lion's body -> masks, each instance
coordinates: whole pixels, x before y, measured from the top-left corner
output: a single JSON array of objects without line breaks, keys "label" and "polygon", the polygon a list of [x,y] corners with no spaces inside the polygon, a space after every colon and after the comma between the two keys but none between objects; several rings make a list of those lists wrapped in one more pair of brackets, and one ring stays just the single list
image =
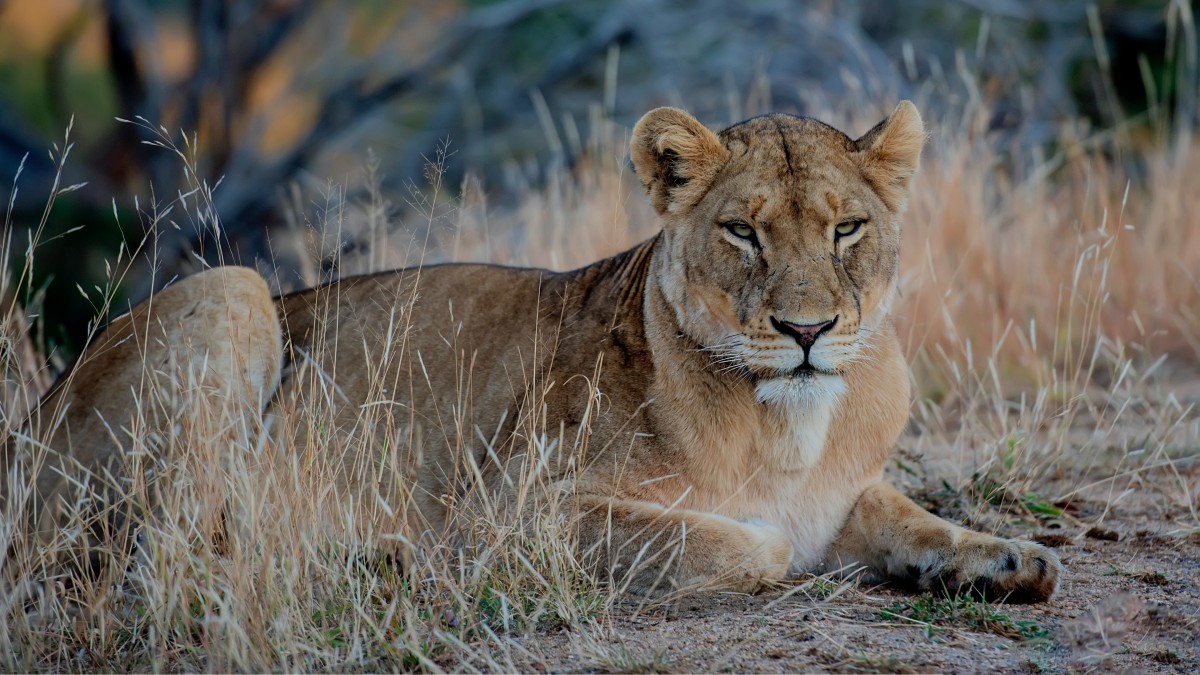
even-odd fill
[{"label": "lion's body", "polygon": [[[863,487],[879,478],[890,448],[908,417],[908,377],[892,327],[885,322],[871,338],[872,358],[847,376],[848,400],[823,421],[787,414],[757,401],[753,384],[715,369],[708,355],[673,337],[666,345],[653,345],[644,328],[645,288],[660,241],[657,237],[625,253],[570,273],[471,265],[448,265],[356,278],[281,298],[278,307],[291,347],[299,353],[321,355],[313,362],[294,356],[294,368],[315,367],[337,383],[336,426],[346,435],[362,429],[361,406],[384,400],[404,431],[415,425],[423,450],[421,466],[405,466],[416,475],[422,516],[435,531],[445,525],[445,499],[464,460],[454,450],[471,453],[493,492],[502,491],[501,466],[518,475],[526,466],[511,455],[529,450],[529,420],[534,417],[570,444],[578,439],[584,419],[590,447],[582,475],[564,462],[547,470],[550,481],[577,475],[575,491],[723,515],[736,520],[763,519],[786,530],[796,552],[792,565],[809,570],[819,562]],[[813,424],[850,432],[812,439],[809,449],[795,441]],[[297,392],[285,379],[281,399],[326,401],[325,393]],[[598,406],[588,390],[599,391]],[[301,403],[302,416],[314,414]]]},{"label": "lion's body", "polygon": [[796,570],[864,565],[879,577],[898,577],[923,587],[971,587],[1040,600],[1054,593],[1059,569],[1054,556],[1040,547],[969,532],[925,513],[881,480],[888,453],[905,425],[909,403],[908,373],[887,311],[896,286],[901,214],[924,136],[917,112],[907,104],[858,141],[813,120],[783,116],[756,118],[715,135],[678,110],[650,112],[633,132],[633,163],[664,222],[661,234],[622,254],[568,273],[478,265],[446,265],[354,278],[277,299],[280,328],[290,363],[270,409],[318,423],[285,425],[297,454],[339,448],[343,488],[367,502],[381,498],[402,515],[385,524],[413,542],[418,536],[453,537],[469,493],[514,505],[522,478],[533,471],[544,484],[559,486],[579,523],[580,544],[592,561],[622,570],[649,545],[683,542],[667,569],[643,579],[747,590]]}]

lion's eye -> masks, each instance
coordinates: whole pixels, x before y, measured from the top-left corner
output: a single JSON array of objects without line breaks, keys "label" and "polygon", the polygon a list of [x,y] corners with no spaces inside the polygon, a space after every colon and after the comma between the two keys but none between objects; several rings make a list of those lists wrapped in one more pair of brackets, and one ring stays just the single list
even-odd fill
[{"label": "lion's eye", "polygon": [[754,229],[746,223],[738,221],[725,223],[725,228],[737,237],[756,243],[757,239]]},{"label": "lion's eye", "polygon": [[861,219],[859,220],[854,220],[841,223],[835,227],[835,237],[838,238],[848,237],[856,233],[866,221]]}]

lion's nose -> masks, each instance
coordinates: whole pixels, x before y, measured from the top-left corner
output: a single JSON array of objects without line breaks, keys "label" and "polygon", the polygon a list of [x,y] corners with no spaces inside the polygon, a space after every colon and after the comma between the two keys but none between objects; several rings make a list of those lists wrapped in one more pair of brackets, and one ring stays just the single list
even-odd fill
[{"label": "lion's nose", "polygon": [[772,324],[778,331],[794,339],[799,346],[803,349],[806,355],[819,337],[833,328],[839,318],[835,316],[832,320],[820,323],[810,324],[799,324],[778,320],[772,317]]}]

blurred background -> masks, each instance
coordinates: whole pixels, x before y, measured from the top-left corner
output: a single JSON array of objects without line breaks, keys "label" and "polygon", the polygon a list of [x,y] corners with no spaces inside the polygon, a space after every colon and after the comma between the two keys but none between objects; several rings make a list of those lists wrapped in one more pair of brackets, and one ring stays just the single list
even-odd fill
[{"label": "blurred background", "polygon": [[[529,195],[599,159],[624,168],[624,133],[644,111],[664,103],[684,107],[714,128],[769,110],[821,116],[857,135],[880,118],[902,97],[916,99],[930,120],[969,120],[971,129],[1018,178],[1043,169],[1067,139],[1083,139],[1135,179],[1146,174],[1130,149],[1188,136],[1196,122],[1195,22],[1189,2],[1041,0],[671,1],[631,0],[335,0],[0,0],[0,193],[5,209],[6,275],[21,279],[40,350],[69,360],[97,314],[119,310],[174,277],[220,261],[256,265],[281,292],[343,273],[338,260],[364,246],[364,230],[417,237],[426,260],[454,257],[428,229],[459,227],[464,218],[499,221],[527,205]],[[587,247],[580,260],[607,251]],[[368,228],[340,225],[356,218]]]}]

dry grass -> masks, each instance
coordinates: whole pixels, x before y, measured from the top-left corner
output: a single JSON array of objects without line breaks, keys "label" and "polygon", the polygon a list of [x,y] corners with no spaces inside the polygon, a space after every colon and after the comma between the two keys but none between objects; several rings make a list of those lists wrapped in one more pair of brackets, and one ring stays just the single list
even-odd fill
[{"label": "dry grass", "polygon": [[[387,536],[386,524],[403,512],[404,491],[381,487],[374,499],[352,500],[334,489],[343,447],[330,447],[321,415],[297,416],[287,405],[265,425],[243,423],[247,413],[211,396],[197,372],[174,372],[171,396],[146,397],[140,419],[175,414],[170,433],[153,437],[135,423],[124,436],[141,480],[125,487],[145,523],[134,550],[109,551],[115,562],[78,583],[55,575],[54,559],[80,543],[84,515],[45,545],[24,534],[31,482],[20,472],[10,476],[0,529],[0,665],[6,670],[527,670],[542,662],[533,635],[567,627],[585,665],[623,670],[657,670],[670,665],[658,656],[640,658],[607,640],[614,610],[639,612],[577,562],[569,526],[553,516],[555,491],[531,472],[522,495],[536,505],[520,518],[482,498],[459,547],[431,544],[401,568],[385,553],[408,550]],[[937,128],[906,219],[901,288],[895,311],[919,391],[912,432],[902,442],[902,462],[923,484],[942,481],[965,502],[967,519],[988,528],[995,505],[1024,520],[1046,516],[1084,489],[1152,489],[1191,509],[1194,529],[1199,488],[1194,477],[1200,426],[1184,395],[1175,396],[1170,370],[1195,372],[1200,356],[1200,234],[1189,215],[1200,209],[1200,146],[1148,147],[1118,166],[1081,138],[1023,179],[1008,172],[982,129],[983,111],[976,109]],[[440,184],[410,194],[410,210],[424,215],[397,229],[380,194],[362,211],[346,207],[334,189],[319,230],[300,234],[312,260],[338,257],[336,242],[350,238],[367,243],[361,255],[336,261],[342,274],[446,258],[573,268],[630,246],[653,232],[653,217],[624,168],[623,132],[608,124],[593,139],[590,159],[522,196],[515,209],[496,212],[471,180],[454,200]],[[29,432],[21,421],[60,365],[40,356],[27,326],[39,300],[23,276],[0,281],[4,424],[34,456],[51,420]],[[404,437],[403,422],[366,410],[377,431],[350,439],[384,456]],[[197,226],[220,230],[202,184],[192,194],[156,212],[188,212]],[[540,456],[559,439],[532,418],[530,456]],[[11,226],[1,255],[33,265],[38,245],[14,251]],[[119,283],[131,257],[125,256],[112,267],[110,286]],[[1139,482],[1149,470],[1174,477],[1149,487]],[[824,580],[798,587],[814,602],[810,588],[843,588]],[[102,315],[112,288],[94,291]],[[1144,170],[1136,181],[1121,169],[1135,164]],[[300,437],[309,441],[287,449],[279,439]],[[304,386],[329,387],[315,372]],[[321,267],[313,261],[306,275],[316,283]]]}]

